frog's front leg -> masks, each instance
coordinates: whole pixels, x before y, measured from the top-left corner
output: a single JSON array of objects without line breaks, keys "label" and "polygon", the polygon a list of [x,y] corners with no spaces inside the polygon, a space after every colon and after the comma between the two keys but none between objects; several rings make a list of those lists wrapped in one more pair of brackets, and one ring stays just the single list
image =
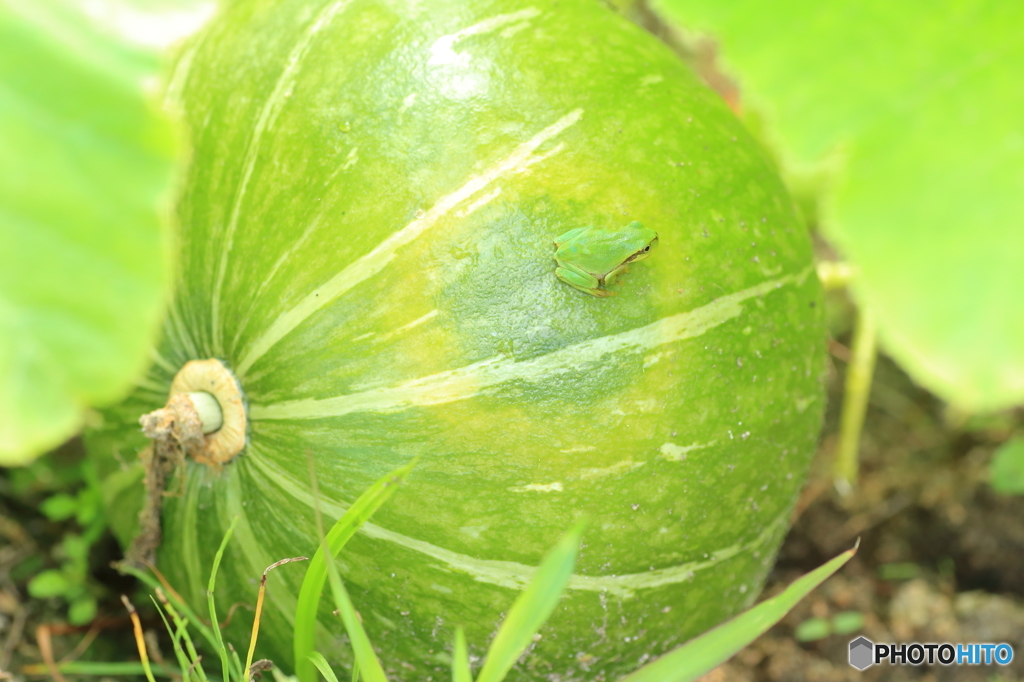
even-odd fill
[{"label": "frog's front leg", "polygon": [[628,264],[622,264],[605,276],[603,284],[607,287],[617,280],[619,276],[628,272],[629,272]]},{"label": "frog's front leg", "polygon": [[556,268],[555,273],[560,280],[580,290],[597,297],[605,297],[613,294],[600,288],[600,283],[598,279],[589,273],[576,267],[571,264],[563,263]]}]

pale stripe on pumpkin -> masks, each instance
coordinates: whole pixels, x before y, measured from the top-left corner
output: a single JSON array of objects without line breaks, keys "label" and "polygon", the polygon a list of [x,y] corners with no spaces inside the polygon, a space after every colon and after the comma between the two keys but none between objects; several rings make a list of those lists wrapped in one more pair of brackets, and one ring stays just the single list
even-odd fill
[{"label": "pale stripe on pumpkin", "polygon": [[188,44],[179,57],[168,80],[164,95],[165,106],[174,111],[181,106],[183,90],[187,84],[195,57],[209,32],[200,31],[198,39]]},{"label": "pale stripe on pumpkin", "polygon": [[626,459],[610,466],[598,468],[583,468],[579,470],[576,476],[577,480],[588,480],[613,475],[619,475],[631,472],[646,465],[647,461],[639,462],[630,459]]},{"label": "pale stripe on pumpkin", "polygon": [[[268,287],[275,279],[280,269],[293,258],[295,253],[300,249],[314,232],[323,224],[323,220],[333,208],[333,203],[328,201],[321,201],[318,210],[303,233],[278,259],[268,272],[254,294],[249,299],[248,308],[240,324],[232,341],[232,350],[238,347],[239,341],[249,324],[251,320],[253,310],[261,303],[262,297]],[[358,147],[352,147],[344,163],[339,165],[331,174],[325,183],[325,187],[332,187],[339,174],[354,166],[358,161]]]},{"label": "pale stripe on pumpkin", "polygon": [[258,157],[263,135],[267,129],[271,128],[287,99],[287,94],[294,84],[296,75],[316,36],[329,25],[333,18],[350,4],[352,0],[338,0],[325,7],[306,30],[290,53],[285,67],[261,109],[246,149],[242,175],[226,229],[225,239],[221,249],[221,257],[213,289],[211,313],[213,354],[219,356],[224,356],[221,324],[219,311],[224,280],[243,201]]},{"label": "pale stripe on pumpkin", "polygon": [[489,186],[496,180],[507,174],[520,172],[548,155],[536,157],[532,154],[543,144],[579,121],[583,114],[583,109],[575,109],[519,146],[503,159],[480,175],[472,176],[462,187],[438,200],[430,209],[398,231],[393,233],[370,252],[350,264],[325,283],[311,292],[295,306],[278,317],[252,345],[238,364],[236,372],[240,378],[274,345],[317,311],[355,286],[376,274],[389,264],[399,249],[413,241],[461,204]]},{"label": "pale stripe on pumpkin", "polygon": [[[500,195],[502,191],[502,187],[497,187],[492,191],[472,202],[469,206],[462,210],[456,212],[455,216],[459,218],[463,218],[468,216]],[[560,150],[562,145],[559,145],[555,150]]]},{"label": "pale stripe on pumpkin", "polygon": [[486,34],[504,26],[526,23],[531,19],[540,15],[541,11],[533,6],[516,12],[496,15],[451,34],[440,37],[432,45],[430,49],[431,56],[427,64],[431,66],[446,65],[466,65],[470,59],[467,53],[459,53],[454,50],[454,46],[463,39],[470,36]]},{"label": "pale stripe on pumpkin", "polygon": [[[232,568],[235,576],[243,575],[253,579],[260,575],[273,563],[282,557],[270,554],[263,549],[263,544],[252,528],[243,504],[243,493],[240,480],[241,472],[236,467],[230,474],[224,494],[217,496],[218,515],[222,527],[227,528],[234,517],[238,519],[230,547],[244,557],[248,567],[243,569],[236,564]],[[268,576],[267,603],[272,604],[287,620],[290,624],[294,623],[297,600],[292,589],[277,589],[285,585],[274,585],[273,582],[284,582],[284,576],[272,571]],[[221,579],[225,582],[233,579],[226,573]],[[293,554],[299,554],[298,547]]]},{"label": "pale stripe on pumpkin", "polygon": [[[196,344],[190,332],[188,327],[183,321],[181,317],[181,312],[178,307],[178,298],[168,307],[168,315],[164,323],[165,333],[169,337],[173,334],[177,342],[172,344],[185,352],[189,358],[197,358],[201,357]],[[179,286],[177,291],[183,291],[183,287]]]},{"label": "pale stripe on pumpkin", "polygon": [[[435,309],[402,326],[379,336],[374,339],[374,343],[381,343],[386,342],[436,317],[439,312],[439,309]],[[354,341],[362,337],[357,337]],[[371,332],[370,336],[374,335]]]},{"label": "pale stripe on pumpkin", "polygon": [[[299,250],[322,223],[326,213],[328,202],[321,202],[320,208],[300,237],[286,250],[281,255],[265,275],[260,285],[249,299],[248,308],[238,328],[232,343],[232,347],[237,347],[240,339],[251,320],[253,311],[261,299],[267,288],[275,279],[280,269],[293,258],[294,254]],[[330,183],[337,171],[327,182]]]},{"label": "pale stripe on pumpkin", "polygon": [[[639,573],[602,576],[572,575],[568,585],[569,590],[601,592],[623,599],[633,598],[638,590],[652,589],[690,580],[698,572],[712,567],[744,552],[753,551],[771,540],[777,531],[788,523],[790,511],[786,510],[756,537],[744,543],[740,542],[710,553],[706,559]],[[479,559],[452,551],[384,528],[371,523],[365,523],[358,532],[373,539],[392,543],[440,561],[449,567],[466,573],[476,581],[516,590],[524,589],[535,573],[536,567],[512,561]],[[299,484],[284,471],[268,461],[265,455],[256,453],[248,462],[261,472],[267,483],[277,485],[287,496],[313,508],[315,503],[310,487]],[[320,500],[321,509],[328,518],[340,518],[348,508],[347,504],[324,498]]]},{"label": "pale stripe on pumpkin", "polygon": [[135,385],[139,390],[152,392],[162,397],[166,396],[169,388],[169,382],[151,378],[149,377],[142,377],[136,380]]},{"label": "pale stripe on pumpkin", "polygon": [[559,481],[545,484],[539,483],[533,483],[521,486],[508,487],[509,492],[521,493],[538,492],[562,492],[564,488],[563,484]]},{"label": "pale stripe on pumpkin", "polygon": [[719,297],[697,309],[663,318],[645,326],[567,346],[550,353],[519,362],[503,356],[494,357],[473,364],[408,381],[397,386],[320,399],[302,399],[264,405],[252,404],[249,409],[249,418],[256,420],[329,418],[359,412],[388,412],[467,399],[511,381],[545,381],[559,374],[579,371],[584,364],[599,363],[609,356],[627,353],[642,353],[658,346],[698,336],[741,314],[743,302],[769,293],[785,285],[802,281],[812,270],[808,268],[801,272],[763,282],[747,289]]},{"label": "pale stripe on pumpkin", "polygon": [[173,375],[177,373],[178,369],[166,359],[153,347],[150,351],[151,358],[156,365]]},{"label": "pale stripe on pumpkin", "polygon": [[664,443],[659,450],[663,458],[668,461],[681,461],[685,460],[687,454],[692,451],[703,449],[716,445],[718,441],[712,441],[708,443],[694,443],[689,445],[683,446],[670,442]]},{"label": "pale stripe on pumpkin", "polygon": [[186,477],[184,494],[177,503],[176,514],[177,532],[167,534],[176,541],[177,546],[166,547],[162,549],[180,555],[180,565],[184,567],[188,592],[191,594],[194,604],[206,594],[204,578],[201,574],[202,564],[197,530],[198,500],[208,468],[202,465],[188,467]]}]

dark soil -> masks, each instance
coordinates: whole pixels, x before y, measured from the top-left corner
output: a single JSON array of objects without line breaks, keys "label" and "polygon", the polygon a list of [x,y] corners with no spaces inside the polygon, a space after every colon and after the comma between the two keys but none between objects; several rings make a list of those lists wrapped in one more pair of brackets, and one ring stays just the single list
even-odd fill
[{"label": "dark soil", "polygon": [[[1009,682],[1024,679],[1024,497],[997,496],[988,485],[987,465],[994,449],[1024,424],[1020,412],[971,421],[952,413],[930,395],[914,386],[892,363],[882,358],[876,371],[861,449],[861,476],[856,490],[844,500],[832,487],[830,465],[838,424],[842,362],[837,360],[830,393],[831,407],[819,453],[798,509],[799,517],[786,539],[762,598],[779,592],[794,579],[861,540],[857,555],[780,623],[729,662],[705,676],[701,682],[812,682],[921,680],[931,682]],[[1009,666],[891,666],[883,664],[859,672],[847,663],[849,641],[861,635],[875,642],[1007,643],[1015,648],[1015,659]],[[862,614],[864,627],[851,633],[800,643],[794,637],[797,626],[811,618],[830,619],[834,614],[852,611]]]},{"label": "dark soil", "polygon": [[[85,486],[81,471],[86,455],[80,440],[74,439],[57,450],[41,458],[28,468],[14,470],[0,469],[0,680],[42,679],[43,675],[24,674],[40,668],[43,661],[41,646],[46,646],[47,632],[53,661],[138,661],[129,618],[119,599],[120,594],[134,595],[137,580],[121,575],[110,566],[123,555],[114,537],[106,533],[89,551],[89,590],[100,598],[99,613],[94,621],[84,626],[73,626],[66,623],[68,605],[62,598],[34,599],[28,594],[27,583],[43,570],[59,568],[64,560],[62,542],[68,533],[82,533],[74,518],[58,522],[47,519],[38,508],[43,500],[55,493],[74,494]],[[95,679],[66,675],[65,680]],[[136,604],[146,598],[139,594]]]}]

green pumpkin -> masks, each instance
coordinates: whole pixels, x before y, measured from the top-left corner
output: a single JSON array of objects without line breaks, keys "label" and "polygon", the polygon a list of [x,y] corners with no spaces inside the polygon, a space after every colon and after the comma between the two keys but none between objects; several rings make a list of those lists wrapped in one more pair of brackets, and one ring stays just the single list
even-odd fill
[{"label": "green pumpkin", "polygon": [[[816,441],[823,411],[824,323],[809,239],[769,160],[723,104],[664,45],[594,1],[545,3],[421,0],[243,0],[232,4],[180,57],[171,86],[185,113],[195,147],[177,206],[180,233],[180,280],[153,368],[129,401],[107,412],[88,445],[105,472],[109,513],[122,539],[131,537],[141,496],[138,417],[165,404],[172,379],[188,360],[217,358],[235,374],[248,412],[247,442],[242,452],[221,466],[188,461],[164,508],[159,568],[188,601],[202,604],[214,552],[232,517],[240,518],[218,577],[220,613],[237,601],[252,603],[263,568],[283,557],[313,554],[318,544],[308,463],[312,455],[327,520],[335,519],[373,480],[419,456],[408,481],[346,547],[339,560],[355,604],[392,680],[447,680],[454,628],[465,626],[473,654],[479,655],[546,550],[580,517],[589,519],[575,574],[558,608],[510,679],[611,680],[752,604],[780,543]],[[553,240],[575,227],[622,227],[635,221],[659,234],[658,249],[607,286],[616,295],[599,299],[556,278]],[[271,574],[257,655],[293,669],[291,632],[303,564],[289,564]],[[318,649],[338,664],[352,659],[327,598],[321,609]],[[252,620],[237,613],[227,637],[244,647]]]}]

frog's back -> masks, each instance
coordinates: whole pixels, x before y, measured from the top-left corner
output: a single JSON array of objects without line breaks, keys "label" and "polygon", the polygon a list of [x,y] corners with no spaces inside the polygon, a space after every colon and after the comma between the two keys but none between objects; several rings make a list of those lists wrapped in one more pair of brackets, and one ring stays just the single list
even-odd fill
[{"label": "frog's back", "polygon": [[589,227],[580,227],[569,230],[555,238],[554,243],[556,247],[560,247],[571,241],[591,228]]},{"label": "frog's back", "polygon": [[638,222],[624,228],[589,228],[584,238],[575,240],[572,245],[577,249],[575,255],[580,261],[588,264],[591,272],[602,277],[620,266],[657,236],[653,231],[647,230]]}]

